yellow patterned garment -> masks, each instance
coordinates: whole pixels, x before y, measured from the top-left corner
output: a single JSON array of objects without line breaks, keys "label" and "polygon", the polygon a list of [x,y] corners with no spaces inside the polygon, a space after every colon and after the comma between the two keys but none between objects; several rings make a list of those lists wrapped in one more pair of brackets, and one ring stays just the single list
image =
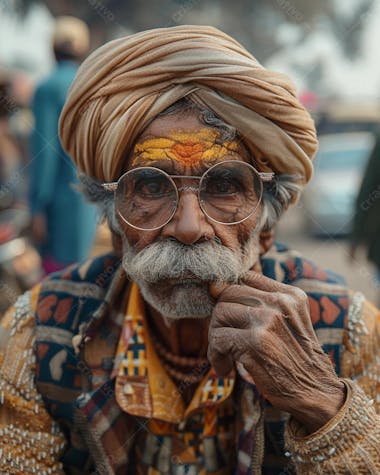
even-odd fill
[{"label": "yellow patterned garment", "polygon": [[[314,434],[306,436],[301,428],[294,421],[287,425],[286,443],[297,474],[369,474],[376,475],[380,473],[379,443],[380,437],[380,418],[375,413],[375,406],[379,407],[380,383],[380,315],[376,308],[357,294],[350,294],[350,305],[348,317],[348,330],[344,335],[341,356],[342,376],[346,378],[347,400],[345,405],[332,421]],[[115,367],[119,405],[124,405],[123,398],[135,398],[135,413],[146,411],[168,418],[161,423],[153,417],[151,421],[143,427],[141,444],[136,444],[135,453],[137,460],[141,461],[138,473],[157,473],[153,469],[146,472],[152,461],[149,456],[157,451],[151,450],[158,439],[161,448],[169,449],[172,463],[178,460],[194,461],[194,455],[201,445],[194,443],[194,433],[211,434],[210,440],[215,431],[213,424],[215,413],[207,412],[205,403],[210,396],[211,406],[222,420],[226,414],[225,424],[220,432],[219,446],[233,451],[232,436],[235,428],[230,420],[231,408],[229,404],[233,390],[233,378],[213,386],[208,383],[211,373],[206,376],[188,408],[177,403],[176,392],[172,393],[173,387],[164,373],[145,333],[143,316],[138,309],[138,292],[135,286],[134,291],[135,303],[131,298],[124,324],[124,334],[120,340]],[[0,473],[13,475],[44,474],[64,474],[59,458],[68,443],[56,422],[50,417],[35,386],[34,329],[34,314],[39,288],[23,295],[0,322]],[[141,347],[143,365],[123,361],[123,355],[130,350],[134,333],[136,346],[145,341],[145,349]],[[173,431],[173,423],[184,419],[185,414],[190,416],[189,423]],[[332,336],[319,330],[318,335],[321,342],[331,341]],[[192,407],[200,411],[201,417],[196,417],[190,422]],[[135,388],[144,399],[144,406],[134,393]],[[207,460],[210,464],[219,460],[216,456]],[[374,399],[375,405],[368,398],[365,393]],[[255,473],[260,473],[260,456],[259,465]],[[213,451],[214,445],[206,449]]]},{"label": "yellow patterned garment", "polygon": [[151,475],[158,473],[166,473],[169,467],[177,464],[189,473],[204,475],[211,473],[218,475],[231,473],[236,462],[234,458],[236,413],[232,396],[235,382],[235,374],[224,378],[218,377],[212,369],[208,370],[195,392],[189,405],[185,406],[181,393],[185,387],[175,385],[164,369],[151,341],[145,317],[144,305],[137,284],[132,284],[127,311],[116,355],[116,362],[113,374],[116,376],[116,398],[119,405],[124,411],[132,415],[147,418],[146,430],[140,431],[135,448],[135,462],[134,473]]}]

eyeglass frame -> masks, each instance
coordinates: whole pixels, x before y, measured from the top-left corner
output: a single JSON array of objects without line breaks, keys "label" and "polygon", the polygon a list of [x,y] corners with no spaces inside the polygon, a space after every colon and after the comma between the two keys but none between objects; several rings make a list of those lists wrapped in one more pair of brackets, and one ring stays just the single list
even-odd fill
[{"label": "eyeglass frame", "polygon": [[[256,211],[262,200],[263,192],[263,183],[272,181],[275,175],[275,172],[260,172],[253,166],[250,163],[233,160],[225,160],[215,164],[206,170],[201,176],[183,175],[171,175],[159,168],[150,166],[137,167],[126,171],[116,182],[107,182],[101,183],[102,188],[107,191],[112,191],[116,195],[118,185],[124,176],[136,170],[144,170],[149,169],[156,170],[167,176],[172,184],[176,192],[176,205],[170,217],[161,225],[154,228],[144,229],[129,223],[117,209],[118,214],[125,223],[135,229],[143,231],[152,231],[160,229],[170,222],[178,208],[179,198],[179,191],[191,191],[197,194],[198,202],[201,209],[205,216],[218,224],[227,225],[227,226],[239,224],[251,217]],[[253,172],[260,178],[262,187],[261,194],[256,206],[248,216],[236,222],[228,223],[221,222],[211,217],[203,208],[200,193],[201,187],[181,186],[179,188],[173,179],[186,179],[199,180],[199,185],[209,171],[218,166],[227,163],[243,163],[252,169]]]}]

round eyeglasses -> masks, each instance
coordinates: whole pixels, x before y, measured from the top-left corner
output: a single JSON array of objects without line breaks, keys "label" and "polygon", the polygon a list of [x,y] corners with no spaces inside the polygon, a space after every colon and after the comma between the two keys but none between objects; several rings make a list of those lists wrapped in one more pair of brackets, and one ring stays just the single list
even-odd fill
[{"label": "round eyeglasses", "polygon": [[166,225],[173,217],[178,207],[180,192],[192,192],[197,193],[200,207],[206,216],[211,220],[221,224],[232,225],[243,222],[255,213],[261,201],[263,192],[263,182],[272,180],[274,173],[258,172],[251,164],[234,160],[228,160],[216,164],[211,167],[201,176],[190,176],[170,175],[160,169],[153,167],[142,167],[131,169],[121,176],[117,182],[101,184],[104,189],[114,191],[116,209],[121,218],[129,225],[138,230],[150,231],[159,229]]}]

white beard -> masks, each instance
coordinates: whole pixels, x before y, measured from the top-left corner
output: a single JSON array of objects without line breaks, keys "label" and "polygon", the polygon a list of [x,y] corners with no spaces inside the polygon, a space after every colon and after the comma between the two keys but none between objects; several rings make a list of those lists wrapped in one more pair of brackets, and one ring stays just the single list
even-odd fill
[{"label": "white beard", "polygon": [[240,278],[256,263],[259,257],[259,232],[254,231],[242,250],[232,250],[215,241],[208,241],[190,246],[184,245],[173,239],[155,242],[136,253],[123,236],[123,267],[130,278],[138,284],[145,301],[158,311],[166,321],[187,318],[193,318],[200,319],[209,318],[215,305],[215,299],[209,294],[209,283],[214,282],[221,282],[238,283]]}]

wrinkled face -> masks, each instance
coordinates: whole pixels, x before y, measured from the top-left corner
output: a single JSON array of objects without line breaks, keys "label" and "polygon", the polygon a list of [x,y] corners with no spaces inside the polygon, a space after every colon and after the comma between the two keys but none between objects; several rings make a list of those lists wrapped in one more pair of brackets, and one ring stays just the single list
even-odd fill
[{"label": "wrinkled face", "polygon": [[[123,265],[129,276],[139,284],[145,300],[166,318],[206,318],[210,316],[215,303],[209,292],[209,284],[216,281],[235,282],[256,263],[259,253],[259,248],[257,223],[260,219],[260,209],[252,216],[242,223],[234,225],[219,224],[207,218],[200,207],[197,195],[194,189],[181,188],[179,195],[178,207],[172,219],[162,228],[152,231],[141,231],[131,227],[118,217],[119,223],[123,232]],[[146,166],[159,168],[171,175],[187,175],[200,176],[209,168],[217,163],[227,160],[248,161],[247,151],[238,140],[228,141],[222,140],[219,130],[203,125],[194,114],[176,114],[158,118],[151,123],[137,141],[129,161],[128,169]]]}]

